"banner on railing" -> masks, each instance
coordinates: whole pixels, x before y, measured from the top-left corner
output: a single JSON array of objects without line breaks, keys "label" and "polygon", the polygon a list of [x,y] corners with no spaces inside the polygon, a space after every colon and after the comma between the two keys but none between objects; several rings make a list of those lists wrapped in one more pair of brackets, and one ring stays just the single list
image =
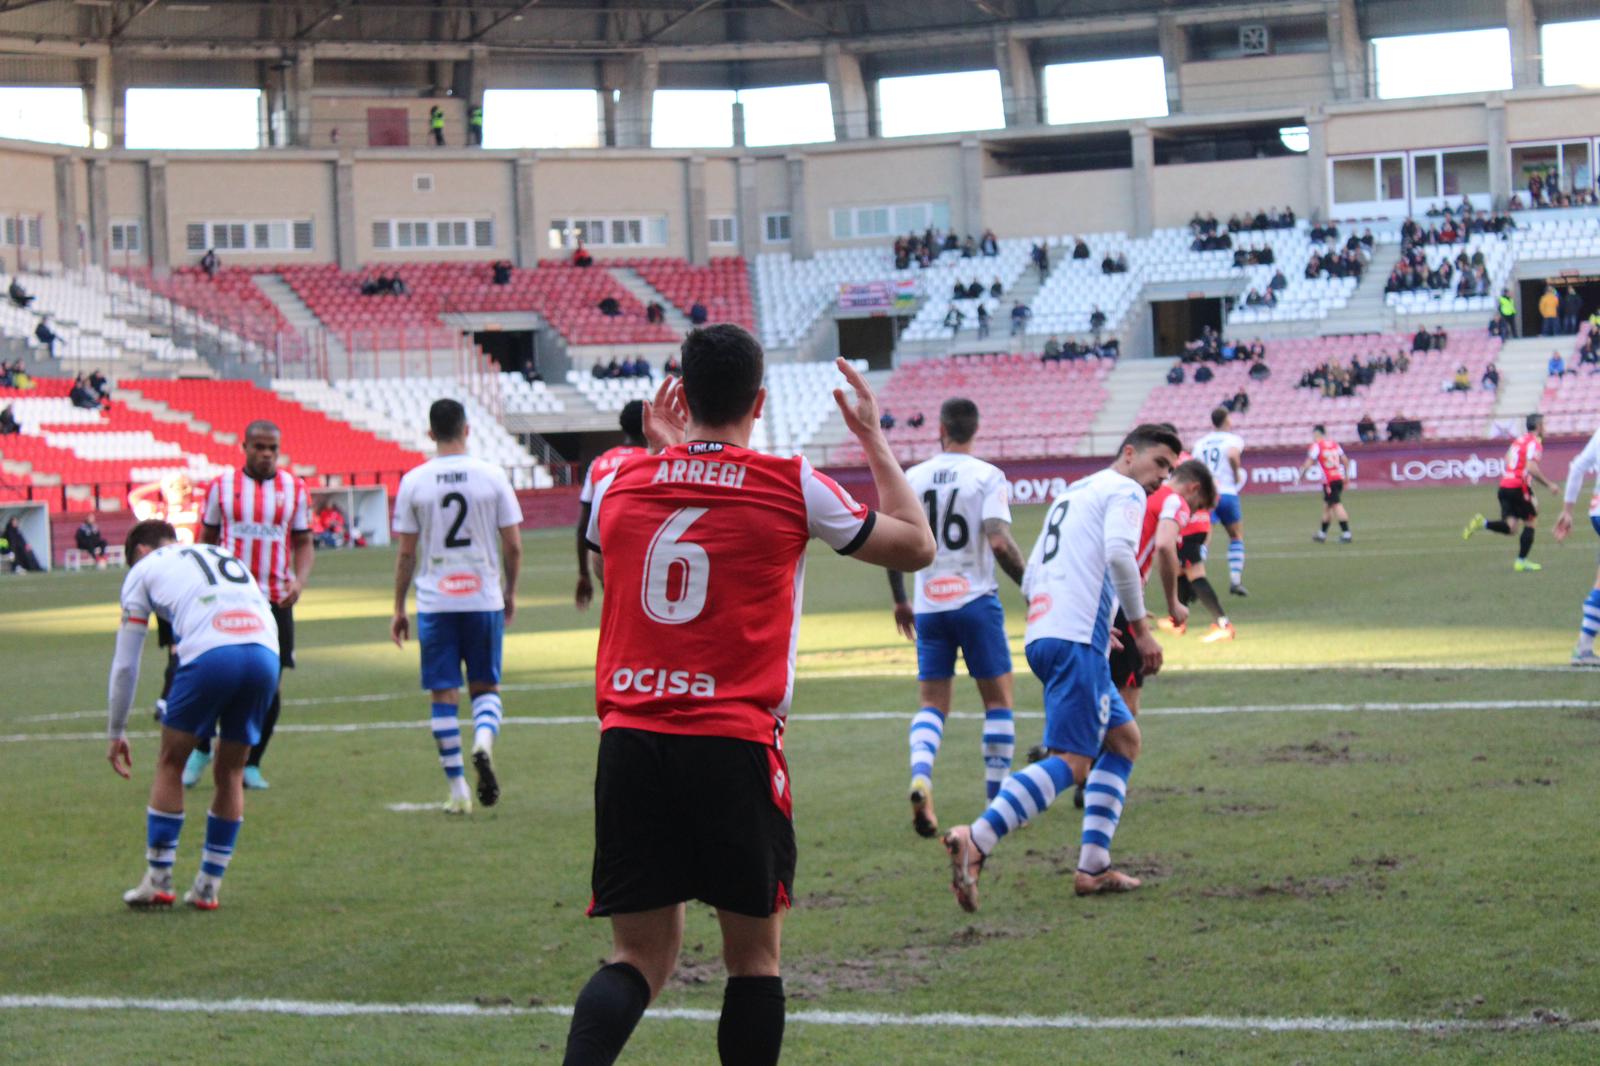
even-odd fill
[{"label": "banner on railing", "polygon": [[854,310],[892,310],[898,313],[913,313],[917,299],[916,282],[909,280],[897,281],[879,281],[860,283],[843,283],[839,286],[838,305],[841,309]]}]

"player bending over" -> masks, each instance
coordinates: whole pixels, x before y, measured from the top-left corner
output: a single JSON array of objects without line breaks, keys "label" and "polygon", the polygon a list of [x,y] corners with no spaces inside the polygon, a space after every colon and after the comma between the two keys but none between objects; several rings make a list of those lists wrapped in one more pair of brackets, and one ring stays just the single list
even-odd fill
[{"label": "player bending over", "polygon": [[1501,519],[1487,522],[1482,513],[1474,515],[1463,531],[1463,539],[1469,539],[1479,528],[1509,536],[1521,528],[1518,555],[1514,563],[1515,572],[1540,571],[1542,566],[1527,559],[1535,538],[1538,510],[1533,491],[1534,481],[1558,496],[1561,491],[1541,473],[1539,465],[1543,447],[1544,417],[1537,413],[1526,416],[1527,432],[1515,439],[1507,452],[1504,475],[1499,483],[1498,494]]},{"label": "player bending over", "polygon": [[445,809],[449,814],[469,814],[473,806],[464,776],[458,709],[463,661],[473,713],[474,733],[473,757],[479,801],[486,807],[496,804],[501,793],[491,754],[504,715],[499,692],[503,630],[515,614],[515,592],[522,553],[520,504],[502,468],[467,455],[468,427],[464,407],[453,399],[435,401],[429,411],[430,436],[437,444],[437,455],[404,475],[397,494],[393,527],[399,539],[395,578],[395,608],[389,635],[401,647],[410,633],[405,600],[414,575],[416,584],[422,688],[430,690],[432,731],[450,792]]},{"label": "player bending over", "polygon": [[1015,742],[1012,705],[1013,671],[994,563],[1020,585],[1025,561],[1011,534],[1008,482],[1002,470],[973,456],[973,439],[979,427],[979,410],[970,399],[955,398],[944,401],[940,413],[941,454],[906,471],[908,483],[923,503],[938,549],[933,565],[915,574],[915,607],[908,603],[902,573],[889,571],[896,625],[903,635],[917,643],[920,708],[911,721],[909,737],[911,776],[909,792],[914,830],[924,838],[938,835],[931,780],[952,700],[955,660],[958,649],[977,685],[985,710],[982,740],[987,798],[992,799],[1011,769]]},{"label": "player bending over", "polygon": [[[750,434],[764,404],[762,348],[749,333],[731,324],[697,328],[682,342],[682,380],[666,379],[643,417],[652,455],[626,462],[597,486],[587,537],[601,554],[605,587],[596,668],[596,697],[601,729],[595,789],[595,848],[590,915],[611,918],[614,947],[610,962],[596,971],[577,998],[564,1059],[566,1066],[611,1064],[675,968],[684,929],[686,900],[698,900],[717,910],[728,977],[716,1041],[723,1064],[770,1066],[780,1058],[785,1012],[779,953],[784,912],[793,898],[796,850],[783,728],[792,695],[807,543],[813,537],[860,561],[905,571],[921,570],[936,556],[927,521],[880,429],[878,405],[862,376],[841,358],[837,364],[855,394],[834,393],[848,429],[862,443],[880,501],[879,513],[859,504],[801,457],[779,458],[749,449]],[[679,1059],[704,1062],[706,1055],[684,1052]]]},{"label": "player bending over", "polygon": [[1222,523],[1229,537],[1228,562],[1231,594],[1243,597],[1249,595],[1242,582],[1244,569],[1245,551],[1242,528],[1242,509],[1239,496],[1244,484],[1244,471],[1242,467],[1243,439],[1232,431],[1231,412],[1219,405],[1210,416],[1215,431],[1202,437],[1193,445],[1193,454],[1207,466],[1216,484],[1218,499],[1213,516],[1215,521]]},{"label": "player bending over", "polygon": [[1023,588],[1029,602],[1025,649],[1029,665],[1044,684],[1046,758],[1010,776],[985,812],[969,826],[958,826],[943,838],[952,863],[952,888],[962,909],[978,909],[978,879],[984,862],[1002,837],[1042,812],[1077,781],[1086,783],[1086,804],[1074,889],[1078,895],[1137,889],[1139,881],[1111,868],[1110,849],[1140,745],[1140,730],[1113,682],[1108,661],[1112,622],[1120,602],[1147,676],[1158,674],[1163,658],[1145,610],[1137,550],[1147,500],[1173,469],[1181,444],[1171,430],[1149,424],[1136,427],[1122,443],[1113,466],[1076,482],[1052,502],[1028,562]]},{"label": "player bending over", "polygon": [[1338,520],[1341,531],[1339,543],[1350,543],[1352,539],[1348,514],[1342,502],[1342,496],[1346,482],[1347,455],[1340,445],[1327,437],[1325,426],[1320,424],[1313,427],[1313,441],[1298,474],[1303,478],[1313,465],[1320,465],[1322,476],[1323,509],[1320,530],[1312,539],[1319,544],[1326,541],[1330,521]]},{"label": "player bending over", "polygon": [[[1554,529],[1554,536],[1558,543],[1563,542],[1573,526],[1573,509],[1584,481],[1591,475],[1600,476],[1600,431],[1597,431],[1580,454],[1573,461],[1568,471],[1565,488],[1563,509]],[[1595,583],[1583,602],[1578,642],[1571,659],[1573,667],[1600,667],[1600,657],[1594,649],[1596,635],[1600,630],[1600,569],[1598,568]],[[1600,480],[1597,481],[1589,510],[1590,522],[1596,534],[1600,536]]]},{"label": "player bending over", "polygon": [[[1192,508],[1188,523],[1181,528],[1177,552],[1180,565],[1177,587],[1179,601],[1186,607],[1198,600],[1212,615],[1214,621],[1201,643],[1210,643],[1235,639],[1236,632],[1206,576],[1207,545],[1212,525],[1212,511],[1208,508]],[[1179,623],[1169,615],[1157,620],[1157,628],[1182,637],[1187,631],[1187,622]],[[1179,455],[1180,466],[1190,461],[1191,456],[1186,452]]]},{"label": "player bending over", "polygon": [[131,777],[132,757],[125,729],[137,685],[141,651],[152,615],[171,624],[178,663],[167,701],[147,811],[147,870],[139,885],[122,896],[134,908],[170,906],[174,901],[172,870],[184,817],[183,767],[199,739],[216,729],[219,735],[212,766],[216,790],[208,814],[200,870],[183,900],[197,909],[216,910],[220,884],[234,851],[243,816],[245,764],[257,741],[280,676],[277,631],[269,603],[245,566],[219,545],[180,546],[174,527],[160,519],[138,522],[127,534],[124,553],[130,568],[121,591],[122,620],[110,673],[108,704],[108,761],[123,778]]},{"label": "player bending over", "polygon": [[576,549],[579,575],[574,597],[575,606],[581,611],[586,610],[592,601],[593,591],[588,546],[585,536],[591,512],[595,486],[627,459],[646,452],[642,426],[643,400],[632,400],[623,406],[619,416],[619,424],[625,439],[623,444],[607,450],[593,460],[586,471],[579,497],[580,513],[576,529]]}]

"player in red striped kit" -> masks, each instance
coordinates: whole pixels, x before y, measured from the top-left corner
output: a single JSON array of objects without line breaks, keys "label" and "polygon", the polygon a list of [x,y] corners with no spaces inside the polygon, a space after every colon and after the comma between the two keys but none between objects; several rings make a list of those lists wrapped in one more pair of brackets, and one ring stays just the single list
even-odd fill
[{"label": "player in red striped kit", "polygon": [[1521,526],[1518,556],[1513,566],[1516,572],[1540,571],[1543,566],[1528,559],[1535,536],[1538,512],[1532,484],[1536,481],[1558,497],[1561,491],[1555,484],[1544,477],[1539,467],[1543,446],[1544,424],[1542,415],[1536,413],[1526,416],[1527,432],[1513,441],[1505,460],[1505,473],[1499,484],[1498,495],[1502,518],[1488,522],[1482,513],[1474,515],[1463,532],[1463,539],[1469,539],[1479,528],[1509,536]]},{"label": "player in red striped kit", "polygon": [[780,458],[749,450],[749,438],[764,405],[762,348],[746,331],[732,324],[696,328],[683,342],[683,380],[667,379],[643,417],[652,455],[630,459],[597,486],[587,539],[602,556],[604,591],[596,669],[596,698],[601,727],[595,794],[596,839],[590,915],[610,917],[615,951],[577,998],[564,1059],[566,1066],[613,1063],[651,1000],[659,993],[677,964],[688,899],[717,909],[728,979],[718,1033],[720,1061],[748,1066],[778,1063],[786,1009],[779,963],[783,916],[792,898],[796,852],[784,730],[793,690],[806,549],[812,537],[857,560],[902,571],[917,571],[933,562],[936,546],[925,515],[879,428],[879,406],[863,378],[842,359],[837,363],[855,395],[834,391],[846,425],[863,446],[879,498],[878,512],[863,506],[801,457]]},{"label": "player in red striped kit", "polygon": [[[249,422],[244,433],[244,466],[216,478],[208,490],[202,515],[201,542],[222,545],[244,564],[268,598],[278,631],[280,670],[294,667],[294,630],[292,610],[310,576],[315,559],[306,486],[301,478],[278,468],[281,438],[280,428],[268,420]],[[279,716],[282,696],[275,692],[263,724],[260,739],[251,749],[243,777],[246,788],[269,788],[259,768]],[[211,758],[211,738],[205,737],[191,755],[182,777],[186,788],[198,782]]]},{"label": "player in red striped kit", "polygon": [[619,415],[619,425],[624,435],[624,443],[606,450],[591,462],[586,472],[579,496],[580,513],[577,525],[576,547],[579,575],[574,598],[575,605],[579,611],[587,609],[593,596],[588,545],[585,536],[592,510],[595,487],[628,459],[647,452],[643,434],[642,422],[643,400],[633,400],[624,405]]},{"label": "player in red striped kit", "polygon": [[1319,544],[1326,541],[1330,521],[1339,521],[1341,531],[1339,543],[1349,543],[1353,540],[1349,525],[1349,517],[1341,499],[1346,485],[1347,456],[1341,446],[1327,436],[1325,427],[1320,424],[1313,427],[1313,441],[1298,474],[1303,478],[1314,465],[1320,466],[1324,504],[1320,530],[1312,539]]}]

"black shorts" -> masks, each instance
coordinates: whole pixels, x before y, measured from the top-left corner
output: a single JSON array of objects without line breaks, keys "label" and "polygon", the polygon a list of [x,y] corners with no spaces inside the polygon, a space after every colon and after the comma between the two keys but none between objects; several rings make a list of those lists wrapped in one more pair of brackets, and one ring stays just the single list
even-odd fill
[{"label": "black shorts", "polygon": [[1198,565],[1204,562],[1206,545],[1209,535],[1209,530],[1203,532],[1187,534],[1182,537],[1177,552],[1180,563],[1188,565]]},{"label": "black shorts", "polygon": [[[278,630],[278,638],[280,667],[290,669],[295,667],[294,654],[295,641],[292,607],[282,607],[273,604],[270,609]],[[170,648],[174,645],[174,632],[167,620],[157,617],[157,640],[159,648]],[[169,675],[172,670],[169,664]]]},{"label": "black shorts", "polygon": [[1345,483],[1343,479],[1325,481],[1322,486],[1322,493],[1326,506],[1333,506],[1341,503]]},{"label": "black shorts", "polygon": [[1119,690],[1130,687],[1142,688],[1144,677],[1142,660],[1123,612],[1119,609],[1114,620],[1113,629],[1122,646],[1121,650],[1113,649],[1109,655],[1109,666],[1113,682]]},{"label": "black shorts", "polygon": [[768,745],[728,738],[669,734],[614,727],[601,734],[595,788],[596,838],[590,916],[643,912],[692,900],[735,913],[762,919],[791,904],[796,860],[790,785],[783,753]]},{"label": "black shorts", "polygon": [[1524,521],[1538,516],[1537,506],[1531,491],[1521,488],[1509,488],[1501,486],[1498,490],[1498,496],[1502,519],[1516,519]]}]

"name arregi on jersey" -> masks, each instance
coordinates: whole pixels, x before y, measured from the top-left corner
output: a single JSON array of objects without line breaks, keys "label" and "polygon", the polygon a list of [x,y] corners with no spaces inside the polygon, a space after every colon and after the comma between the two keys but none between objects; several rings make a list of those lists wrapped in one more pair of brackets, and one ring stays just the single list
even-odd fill
[{"label": "name arregi on jersey", "polygon": [[187,665],[206,652],[218,647],[249,644],[263,645],[276,655],[278,651],[277,627],[262,591],[240,560],[226,550],[216,545],[169,545],[147,555],[127,573],[120,597],[123,621],[146,626],[152,614],[170,623],[174,632],[174,651],[181,666]]},{"label": "name arregi on jersey", "polygon": [[1115,550],[1136,553],[1146,510],[1146,494],[1137,482],[1112,470],[1104,470],[1074,483],[1051,503],[1042,532],[1030,555],[1022,588],[1029,603],[1025,644],[1049,637],[1092,646],[1101,655],[1108,653],[1110,627],[1118,607],[1108,561]]},{"label": "name arregi on jersey", "polygon": [[1214,478],[1218,495],[1238,495],[1242,487],[1228,458],[1229,453],[1236,450],[1242,453],[1245,444],[1239,435],[1224,431],[1215,431],[1203,437],[1193,445],[1193,455],[1204,463]]},{"label": "name arregi on jersey", "polygon": [[627,445],[610,448],[593,460],[586,471],[579,497],[580,503],[589,503],[593,501],[596,486],[619,467],[626,460],[634,456],[648,454],[645,448]]},{"label": "name arregi on jersey", "polygon": [[1137,560],[1141,577],[1146,579],[1153,564],[1155,535],[1161,521],[1168,520],[1176,524],[1180,533],[1190,524],[1191,516],[1189,504],[1168,485],[1164,485],[1154,493],[1150,494],[1146,502],[1137,551]]},{"label": "name arregi on jersey", "polygon": [[984,522],[993,518],[1010,524],[1009,484],[1002,470],[965,453],[943,453],[907,470],[907,479],[927,511],[938,549],[933,565],[915,574],[915,613],[948,612],[998,590],[994,556],[981,530]]},{"label": "name arregi on jersey", "polygon": [[271,480],[257,480],[241,469],[216,477],[207,491],[202,518],[205,525],[220,527],[222,545],[247,567],[273,604],[281,601],[287,590],[291,569],[290,534],[311,530],[306,488],[303,480],[286,471],[279,471]]},{"label": "name arregi on jersey", "polygon": [[1529,432],[1515,439],[1508,450],[1505,461],[1505,473],[1499,484],[1501,488],[1518,489],[1531,494],[1532,483],[1529,468],[1530,462],[1537,462],[1542,456],[1543,444],[1534,433]]},{"label": "name arregi on jersey", "polygon": [[1347,460],[1346,453],[1337,442],[1325,438],[1313,442],[1308,449],[1307,458],[1316,461],[1321,469],[1324,483],[1344,480]]},{"label": "name arregi on jersey", "polygon": [[491,612],[505,609],[501,577],[500,528],[520,525],[523,516],[513,488],[501,467],[464,454],[437,456],[404,474],[396,497],[394,530],[418,536],[415,581],[418,613]]},{"label": "name arregi on jersey", "polygon": [[602,730],[620,727],[656,732],[727,737],[771,745],[779,741],[792,694],[807,541],[815,536],[842,554],[851,554],[869,536],[876,515],[801,457],[783,459],[726,444],[694,442],[629,462],[598,484],[586,539],[602,556],[605,591],[596,668],[596,699]]}]

